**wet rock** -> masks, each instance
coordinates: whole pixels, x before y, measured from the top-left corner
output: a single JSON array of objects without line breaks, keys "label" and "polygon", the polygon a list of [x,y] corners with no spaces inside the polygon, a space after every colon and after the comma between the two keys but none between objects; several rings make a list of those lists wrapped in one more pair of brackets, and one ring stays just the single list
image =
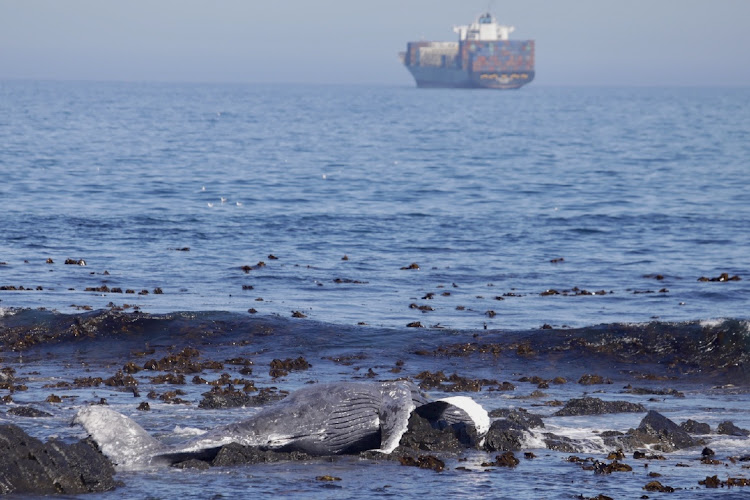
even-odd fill
[{"label": "wet rock", "polygon": [[99,451],[91,440],[83,440],[73,444],[66,444],[54,439],[44,443],[30,436],[16,425],[0,425],[0,495],[13,493],[31,495],[65,494],[70,495],[113,490],[118,484],[113,480],[114,467]]},{"label": "wet rock", "polygon": [[204,409],[213,409],[234,408],[252,405],[253,401],[252,397],[245,392],[229,388],[223,389],[219,387],[214,387],[209,391],[202,394],[203,398],[197,407]]},{"label": "wet rock", "polygon": [[688,420],[680,424],[680,428],[681,428],[690,434],[708,434],[711,432],[709,424],[705,423],[701,423],[691,419]]},{"label": "wet rock", "polygon": [[462,443],[456,430],[451,427],[447,427],[442,429],[434,428],[428,419],[417,414],[417,412],[412,412],[409,419],[407,430],[401,438],[397,451],[402,453],[411,450],[436,451],[458,451],[466,448]]},{"label": "wet rock", "polygon": [[292,311],[291,316],[294,318],[306,318],[307,316],[303,313],[299,311]]},{"label": "wet rock", "polygon": [[414,328],[421,328],[425,327],[418,321],[414,321],[416,322],[411,322],[406,325],[407,327]]},{"label": "wet rock", "polygon": [[732,421],[726,421],[718,424],[717,429],[717,434],[736,436],[742,436],[747,437],[750,433],[747,429],[740,428],[736,426]]},{"label": "wet rock", "polygon": [[722,485],[720,480],[719,480],[717,475],[713,475],[715,476],[707,476],[705,480],[699,481],[698,484],[707,486],[705,487],[707,488],[717,488]]},{"label": "wet rock", "polygon": [[244,446],[235,443],[231,443],[221,447],[216,455],[210,462],[210,466],[230,466],[289,461],[301,461],[313,459],[310,455],[300,452],[279,452]]},{"label": "wet rock", "polygon": [[626,442],[630,441],[631,444],[639,441],[645,445],[651,445],[651,448],[666,452],[671,452],[676,450],[683,449],[698,445],[700,442],[693,438],[676,424],[667,418],[655,411],[651,410],[643,419],[636,430],[631,429],[626,436]]},{"label": "wet rock", "polygon": [[735,281],[739,281],[742,279],[737,275],[731,276],[726,272],[716,277],[711,278],[705,277],[701,277],[696,281],[705,282],[722,282]]},{"label": "wet rock", "polygon": [[107,386],[114,387],[137,386],[138,382],[135,378],[130,375],[124,375],[122,371],[118,369],[118,372],[113,376],[103,380],[102,383]]},{"label": "wet rock", "polygon": [[132,362],[127,362],[123,367],[123,372],[124,372],[128,374],[133,374],[138,372],[141,368],[136,365],[136,364]]},{"label": "wet rock", "polygon": [[435,372],[423,371],[414,377],[420,381],[420,387],[426,390],[433,389],[437,389],[449,392],[480,392],[483,385],[499,385],[499,381],[484,379],[471,379],[454,374],[447,376],[441,371]]},{"label": "wet rock", "polygon": [[564,436],[559,436],[552,433],[543,433],[543,441],[548,449],[565,453],[582,453],[583,447],[575,442],[571,438]]},{"label": "wet rock", "polygon": [[437,457],[430,455],[423,455],[415,458],[410,456],[403,456],[399,457],[399,462],[404,466],[412,466],[426,469],[430,469],[439,472],[443,471],[445,467],[445,463]]},{"label": "wet rock", "polygon": [[493,421],[485,438],[484,448],[489,451],[518,451],[521,449],[525,434],[528,430],[528,427],[517,421],[513,421],[505,419],[502,419]]},{"label": "wet rock", "polygon": [[306,370],[312,367],[305,359],[306,358],[300,356],[299,358],[293,359],[288,358],[284,360],[277,359],[271,360],[269,374],[272,378],[276,378],[288,375],[290,371],[299,371]]},{"label": "wet rock", "polygon": [[623,392],[638,395],[667,395],[681,398],[685,397],[683,393],[674,389],[654,389],[626,386],[625,391]]},{"label": "wet rock", "polygon": [[610,474],[614,472],[628,472],[632,471],[632,467],[626,464],[619,462],[616,460],[610,463],[602,462],[595,460],[592,465],[594,472],[598,474]]},{"label": "wet rock", "polygon": [[503,408],[501,409],[496,409],[489,412],[490,417],[497,418],[502,418],[526,428],[544,428],[544,424],[541,416],[531,413],[524,409],[507,409]]},{"label": "wet rock", "polygon": [[411,263],[410,265],[399,268],[402,270],[419,270],[420,268],[418,264],[416,263]]},{"label": "wet rock", "polygon": [[616,413],[628,413],[645,412],[646,408],[643,405],[624,401],[605,401],[598,398],[590,397],[586,397],[578,399],[572,399],[567,402],[563,408],[554,413],[555,416],[594,415]]},{"label": "wet rock", "polygon": [[487,467],[491,467],[495,466],[502,467],[508,467],[512,468],[517,466],[520,462],[515,456],[512,451],[507,451],[501,455],[497,455],[495,462],[483,462],[480,466]]},{"label": "wet rock", "polygon": [[647,491],[654,492],[666,492],[671,493],[675,491],[673,487],[663,485],[658,481],[651,481],[642,488]]},{"label": "wet rock", "polygon": [[161,384],[182,385],[186,385],[186,380],[184,374],[178,374],[168,373],[149,378],[152,384]]},{"label": "wet rock", "polygon": [[317,476],[316,479],[317,481],[330,482],[337,481],[341,481],[341,479],[342,478],[329,475],[325,475],[321,476]]},{"label": "wet rock", "polygon": [[179,469],[189,469],[206,470],[210,468],[209,463],[201,460],[195,459],[192,459],[176,463],[171,466]]},{"label": "wet rock", "polygon": [[633,458],[639,460],[666,460],[666,458],[662,455],[650,454],[640,451],[636,450],[633,454]]},{"label": "wet rock", "polygon": [[52,414],[45,412],[29,406],[16,406],[18,407],[13,407],[7,410],[8,414],[16,416],[32,418],[47,417],[51,417]]},{"label": "wet rock", "polygon": [[595,374],[584,374],[578,381],[579,384],[584,385],[613,384],[611,380]]}]

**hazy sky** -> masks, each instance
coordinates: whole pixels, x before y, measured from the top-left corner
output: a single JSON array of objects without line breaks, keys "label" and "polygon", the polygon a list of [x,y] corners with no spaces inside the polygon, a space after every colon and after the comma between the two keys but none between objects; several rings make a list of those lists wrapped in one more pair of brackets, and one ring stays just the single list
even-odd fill
[{"label": "hazy sky", "polygon": [[[396,56],[410,40],[454,40],[453,25],[467,24],[489,7],[486,0],[0,0],[0,79],[61,79],[150,81],[347,83],[413,85],[413,80]],[[536,85],[750,85],[750,0],[495,0],[491,9],[502,22],[517,26],[512,38],[536,40]]]}]

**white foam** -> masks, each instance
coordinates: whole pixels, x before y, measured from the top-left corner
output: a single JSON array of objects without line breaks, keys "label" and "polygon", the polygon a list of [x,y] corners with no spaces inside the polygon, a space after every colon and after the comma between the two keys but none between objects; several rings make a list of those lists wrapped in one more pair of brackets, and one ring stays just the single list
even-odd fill
[{"label": "white foam", "polygon": [[199,436],[205,434],[206,430],[196,428],[192,427],[185,427],[176,425],[173,430],[173,434],[181,436]]},{"label": "white foam", "polygon": [[0,307],[0,317],[11,316],[17,313],[13,310],[12,309]]},{"label": "white foam", "polygon": [[725,319],[721,318],[717,318],[713,319],[709,319],[701,320],[699,323],[702,328],[711,328],[720,327],[725,321]]}]

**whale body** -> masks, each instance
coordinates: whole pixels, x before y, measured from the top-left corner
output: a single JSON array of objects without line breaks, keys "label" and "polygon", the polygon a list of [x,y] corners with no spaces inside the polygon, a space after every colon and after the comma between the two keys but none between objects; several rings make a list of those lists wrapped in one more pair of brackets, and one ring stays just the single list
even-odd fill
[{"label": "whale body", "polygon": [[127,466],[171,464],[191,458],[211,459],[223,445],[232,443],[279,451],[299,451],[314,455],[339,455],[371,450],[389,453],[395,449],[407,428],[410,415],[414,410],[437,427],[454,426],[471,426],[478,436],[483,436],[489,428],[489,417],[486,411],[470,398],[461,396],[430,401],[409,381],[365,383],[346,382],[317,384],[297,390],[284,399],[259,411],[246,420],[218,427],[188,441],[171,445],[162,442],[152,436],[132,419],[105,406],[90,406],[80,410],[73,422],[83,426],[105,455],[116,465]]}]

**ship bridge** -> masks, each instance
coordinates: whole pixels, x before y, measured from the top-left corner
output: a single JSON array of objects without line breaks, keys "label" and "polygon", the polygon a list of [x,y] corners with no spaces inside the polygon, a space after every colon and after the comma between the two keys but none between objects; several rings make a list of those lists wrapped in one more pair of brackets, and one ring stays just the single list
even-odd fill
[{"label": "ship bridge", "polygon": [[498,24],[495,19],[489,12],[478,17],[476,21],[469,25],[456,26],[452,30],[459,35],[459,41],[473,40],[478,41],[489,41],[508,40],[510,34],[515,30],[515,26],[502,25]]}]

